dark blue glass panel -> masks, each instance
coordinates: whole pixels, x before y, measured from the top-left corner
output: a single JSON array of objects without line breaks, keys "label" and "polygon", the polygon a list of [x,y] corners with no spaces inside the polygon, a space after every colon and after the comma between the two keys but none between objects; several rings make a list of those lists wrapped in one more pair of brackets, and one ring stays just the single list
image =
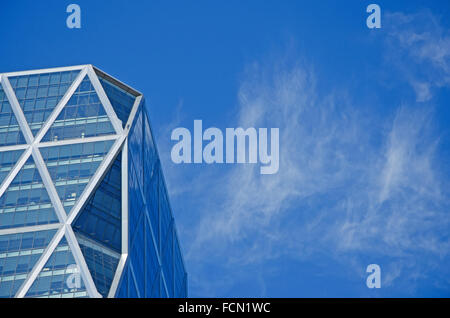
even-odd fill
[{"label": "dark blue glass panel", "polygon": [[[88,295],[84,283],[69,246],[64,236],[46,263],[29,290],[26,295],[26,297],[53,297],[58,298],[65,297],[76,298],[87,297]],[[80,284],[77,284],[77,279]]]},{"label": "dark blue glass panel", "polygon": [[169,293],[169,297],[174,297],[174,270],[173,247],[173,237],[172,226],[170,226],[165,242],[163,242],[162,261],[162,267],[167,288]]},{"label": "dark blue glass panel", "polygon": [[185,274],[183,282],[181,287],[179,291],[178,290],[178,295],[176,295],[176,297],[181,298],[186,298],[188,296],[187,289],[188,291],[187,282],[187,274]]},{"label": "dark blue glass panel", "polygon": [[0,83],[0,146],[4,146],[20,144],[24,144],[26,143],[22,133],[20,130],[17,120],[14,114],[9,101]]},{"label": "dark blue glass panel", "polygon": [[94,88],[87,76],[86,76],[61,112],[44,137],[42,141],[51,141],[67,139],[80,138],[116,134]]},{"label": "dark blue glass panel", "polygon": [[128,266],[125,266],[125,268],[123,270],[122,276],[118,286],[118,288],[116,292],[116,298],[127,298],[128,296]]},{"label": "dark blue glass panel", "polygon": [[[144,131],[143,135],[144,139],[143,143],[143,160],[144,164],[143,166],[145,177],[148,180],[152,178],[157,169],[158,157],[156,149],[154,143],[151,130],[149,121],[147,115],[145,111],[143,111],[143,125]],[[148,188],[148,182],[144,182],[144,192],[146,193],[151,190]],[[142,107],[145,109],[145,103]]]},{"label": "dark blue glass panel", "polygon": [[87,143],[60,146],[44,147],[40,149],[41,153],[57,191],[66,211],[69,212],[76,202],[86,186],[109,151],[114,142],[112,139],[107,141],[103,141]]},{"label": "dark blue glass panel", "polygon": [[128,297],[131,298],[139,298],[139,296],[135,281],[135,278],[133,274],[133,268],[131,264],[130,265],[128,269],[129,269],[128,289]]},{"label": "dark blue glass panel", "polygon": [[146,195],[147,205],[147,209],[146,211],[150,220],[150,223],[155,240],[156,245],[158,248],[158,252],[160,249],[160,229],[159,222],[160,218],[159,213],[159,170],[156,168],[151,178],[146,177],[147,190]]},{"label": "dark blue glass panel", "polygon": [[165,288],[164,281],[162,274],[161,273],[160,280],[160,296],[161,298],[165,298],[169,297]]},{"label": "dark blue glass panel", "polygon": [[[186,276],[178,240],[174,241],[174,224],[165,184],[152,134],[147,112],[143,102],[139,109],[129,135],[129,162],[128,167],[129,189],[129,232],[131,251],[129,255],[129,263],[136,278],[137,286],[133,287],[133,283],[128,282],[128,288],[135,288],[141,297],[163,297],[186,296]],[[141,232],[145,233],[145,244],[141,243],[142,236]],[[145,275],[142,275],[142,265],[145,265]],[[144,219],[141,211],[145,211]],[[145,285],[139,282],[145,280]],[[141,230],[144,225],[145,231]]]},{"label": "dark blue glass panel", "polygon": [[[152,230],[159,250],[160,239],[159,236],[160,232],[159,227],[159,201],[158,197],[159,189],[159,162],[156,149],[154,145],[150,124],[148,119],[147,112],[143,111],[144,141],[144,168],[144,191],[147,204],[147,212],[151,222]],[[141,107],[145,110],[145,104]]]},{"label": "dark blue glass panel", "polygon": [[120,258],[120,254],[90,239],[79,234],[76,234],[77,239],[91,275],[98,291],[103,297],[107,297],[113,280],[118,263]]},{"label": "dark blue glass panel", "polygon": [[59,222],[50,199],[44,186],[40,175],[31,155],[25,164],[13,180],[5,192],[0,198],[0,229],[23,226],[54,223]]},{"label": "dark blue glass panel", "polygon": [[48,118],[58,103],[62,98],[80,71],[75,71],[57,72],[53,73],[37,74],[14,77],[9,78],[12,87],[21,106],[28,123],[34,135],[38,132],[44,123]]},{"label": "dark blue glass panel", "polygon": [[144,201],[142,195],[141,190],[137,181],[136,174],[132,166],[128,174],[128,180],[129,184],[128,193],[128,204],[129,210],[128,208],[129,237],[130,243],[132,239],[138,226],[138,221],[144,205]]},{"label": "dark blue glass panel", "polygon": [[141,188],[137,180],[136,173],[133,163],[129,159],[129,166],[130,168],[128,174],[129,187],[128,190],[129,213],[128,217],[129,223],[129,237],[130,243],[134,236],[136,229],[138,225],[138,221],[144,205],[144,200],[142,195]]},{"label": "dark blue glass panel", "polygon": [[174,254],[174,275],[175,293],[174,297],[178,298],[185,297],[184,295],[185,285],[184,287],[185,281],[185,277],[186,275],[182,257],[181,250],[178,239],[176,233],[174,233],[174,246],[173,250]]},{"label": "dark blue glass panel", "polygon": [[136,97],[123,89],[116,85],[108,79],[104,78],[99,74],[99,79],[108,98],[112,105],[115,112],[117,116],[122,122],[123,127],[125,127]]},{"label": "dark blue glass panel", "polygon": [[73,225],[74,233],[80,233],[101,244],[108,248],[120,253],[121,251],[121,151],[111,167],[107,172],[96,191],[92,194],[84,208],[80,212]]},{"label": "dark blue glass panel", "polygon": [[173,217],[172,216],[170,207],[166,190],[164,182],[162,175],[159,179],[159,200],[160,218],[161,242],[161,249],[165,245],[164,241],[167,237],[171,235],[169,232],[169,227],[171,226]]},{"label": "dark blue glass panel", "polygon": [[[146,288],[146,297],[159,297],[159,294],[156,296],[153,295],[155,292],[155,281],[159,279],[160,266],[158,258],[157,247],[153,238],[150,226],[148,219],[146,219],[145,248],[145,262],[146,270],[145,274]],[[156,289],[159,293],[159,287]],[[159,281],[157,285],[159,286]]]},{"label": "dark blue glass panel", "polygon": [[159,298],[161,297],[160,288],[161,275],[161,271],[158,271],[155,278],[151,284],[150,287],[150,292],[147,296],[147,297],[152,298]]},{"label": "dark blue glass panel", "polygon": [[121,151],[111,167],[107,172],[96,191],[91,196],[86,205],[80,213],[73,225],[74,231],[76,234],[82,251],[98,291],[105,297],[108,295],[114,276],[120,256],[121,248]]},{"label": "dark blue glass panel", "polygon": [[38,260],[56,232],[56,230],[49,230],[45,231],[31,232],[26,233],[6,235],[0,235],[0,298],[8,297],[14,297],[20,287],[23,283],[25,279]]},{"label": "dark blue glass panel", "polygon": [[140,294],[144,295],[145,291],[145,263],[147,256],[147,250],[145,246],[145,234],[146,218],[144,213],[140,213],[140,218],[133,232],[132,231],[133,238],[130,243],[131,252],[130,250],[131,263],[133,268],[134,277],[136,277],[136,286]]},{"label": "dark blue glass panel", "polygon": [[143,136],[142,113],[142,103],[137,114],[136,113],[136,118],[132,127],[129,134],[129,147],[130,161],[132,161],[137,173],[138,182],[140,187],[143,187],[143,166],[144,168],[143,161]]}]

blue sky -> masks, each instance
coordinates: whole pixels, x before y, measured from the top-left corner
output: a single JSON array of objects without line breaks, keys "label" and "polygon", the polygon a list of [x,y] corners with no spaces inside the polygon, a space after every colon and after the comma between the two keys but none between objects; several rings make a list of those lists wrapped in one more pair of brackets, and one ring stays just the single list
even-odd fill
[{"label": "blue sky", "polygon": [[[450,296],[450,26],[450,5],[448,1],[375,1],[382,9],[382,29],[369,30],[366,26],[366,7],[371,1],[249,1],[242,1],[82,1],[75,1],[82,9],[82,29],[72,31],[66,27],[66,1],[11,1],[3,4],[0,12],[1,44],[0,72],[83,64],[93,64],[144,93],[147,99],[189,275],[189,292],[192,297],[419,297]],[[171,131],[178,126],[193,129],[193,119],[202,119],[204,127],[280,127],[280,169],[276,175],[259,175],[259,167],[250,165],[175,165],[170,161]],[[367,264],[380,264],[382,273],[382,289],[368,289],[365,284]]]}]

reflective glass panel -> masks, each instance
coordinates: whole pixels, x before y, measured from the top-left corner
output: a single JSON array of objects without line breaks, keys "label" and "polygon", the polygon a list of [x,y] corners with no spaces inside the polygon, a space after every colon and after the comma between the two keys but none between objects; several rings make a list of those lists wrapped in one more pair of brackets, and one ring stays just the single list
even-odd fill
[{"label": "reflective glass panel", "polygon": [[103,297],[107,297],[113,280],[118,263],[120,258],[120,254],[113,250],[105,247],[105,246],[80,234],[76,234],[77,239],[91,275],[98,291]]},{"label": "reflective glass panel", "polygon": [[44,137],[42,141],[51,141],[80,138],[106,135],[111,134],[116,134],[94,88],[87,75],[86,76],[61,112]]},{"label": "reflective glass panel", "polygon": [[70,71],[50,73],[26,75],[8,78],[14,90],[17,98],[21,106],[28,123],[34,135],[39,131],[43,124],[48,118],[56,106],[62,98],[80,71]]},{"label": "reflective glass panel", "polygon": [[59,222],[49,196],[45,188],[38,170],[35,164],[32,156],[30,156],[22,168],[4,193],[0,198],[0,229],[13,227],[46,224]]},{"label": "reflective glass panel", "polygon": [[101,83],[106,94],[117,116],[122,122],[123,127],[125,127],[136,97],[122,88],[115,84],[111,81],[103,77],[99,76],[100,83]]},{"label": "reflective glass panel", "polygon": [[12,151],[0,152],[0,185],[16,164],[22,154],[23,154],[24,150],[14,150],[16,151]]},{"label": "reflective glass panel", "polygon": [[56,230],[49,230],[45,231],[41,231],[24,233],[7,235],[0,235],[0,298],[7,297],[14,297],[23,282],[38,260],[56,232]]},{"label": "reflective glass panel", "polygon": [[103,160],[114,142],[114,140],[103,141],[79,144],[66,145],[60,146],[44,147],[40,149],[41,153],[59,196],[67,213],[74,206],[77,200]]},{"label": "reflective glass panel", "polygon": [[25,297],[63,298],[78,298],[89,297],[78,267],[76,263],[71,250],[64,236],[36,278]]},{"label": "reflective glass panel", "polygon": [[4,146],[20,144],[24,144],[26,143],[22,133],[20,130],[17,120],[14,114],[9,101],[1,85],[0,86],[0,146]]}]

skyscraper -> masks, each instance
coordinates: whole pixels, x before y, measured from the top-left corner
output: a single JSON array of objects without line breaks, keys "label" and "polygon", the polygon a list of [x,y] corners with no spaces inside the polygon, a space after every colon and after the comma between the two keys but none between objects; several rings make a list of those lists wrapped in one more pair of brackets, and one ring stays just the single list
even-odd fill
[{"label": "skyscraper", "polygon": [[0,74],[0,297],[187,297],[187,277],[158,154],[151,130],[148,111],[142,94],[90,65]]}]

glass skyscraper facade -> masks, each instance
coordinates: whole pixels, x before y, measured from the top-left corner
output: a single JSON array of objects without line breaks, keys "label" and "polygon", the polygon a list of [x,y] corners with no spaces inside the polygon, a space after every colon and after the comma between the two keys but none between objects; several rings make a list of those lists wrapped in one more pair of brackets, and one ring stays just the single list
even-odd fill
[{"label": "glass skyscraper facade", "polygon": [[0,298],[11,297],[187,297],[187,276],[157,149],[153,137],[148,112],[143,95],[91,65],[78,66],[0,74]]}]

